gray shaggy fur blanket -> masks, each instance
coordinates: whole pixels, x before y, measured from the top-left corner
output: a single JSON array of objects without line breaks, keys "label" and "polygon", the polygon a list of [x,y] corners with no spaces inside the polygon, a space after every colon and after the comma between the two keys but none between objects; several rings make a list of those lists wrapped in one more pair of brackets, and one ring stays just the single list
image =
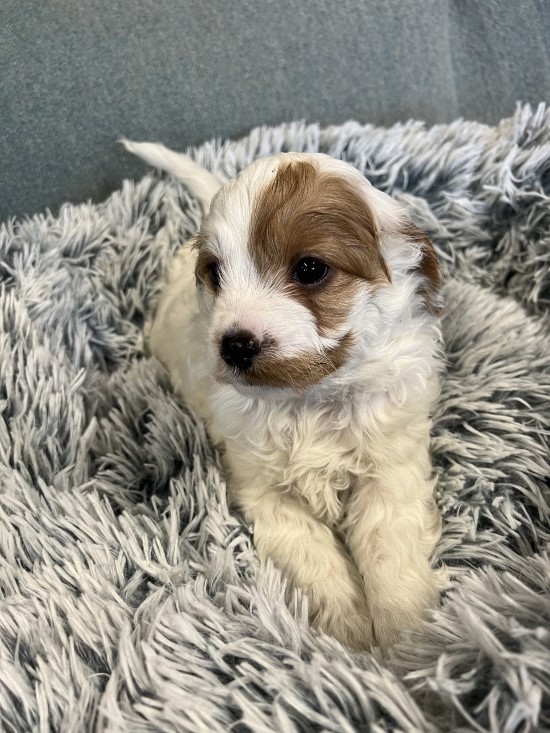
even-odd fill
[{"label": "gray shaggy fur blanket", "polygon": [[453,586],[432,618],[398,645],[387,660],[375,653],[352,654],[333,640],[309,630],[305,602],[296,592],[287,602],[284,580],[273,567],[260,567],[248,527],[228,510],[224,478],[204,430],[175,399],[158,363],[143,354],[142,327],[174,251],[199,225],[199,208],[177,181],[148,174],[139,183],[127,182],[102,205],[65,206],[56,218],[49,214],[6,224],[0,231],[0,724],[3,731],[334,731],[488,731],[504,733],[550,729],[549,455],[550,399],[550,111],[525,107],[495,128],[461,121],[428,129],[417,121],[385,129],[351,123],[326,129],[301,123],[256,130],[239,142],[206,144],[193,155],[226,178],[260,155],[283,149],[327,152],[352,162],[376,185],[406,203],[437,245],[447,275],[444,331],[449,365],[433,427],[433,455],[439,479],[438,498],[445,520],[439,552],[452,571]]}]

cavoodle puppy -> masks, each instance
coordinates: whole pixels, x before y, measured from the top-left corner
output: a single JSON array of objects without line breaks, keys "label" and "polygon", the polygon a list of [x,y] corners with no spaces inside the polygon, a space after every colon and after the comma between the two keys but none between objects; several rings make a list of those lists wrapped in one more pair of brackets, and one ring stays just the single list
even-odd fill
[{"label": "cavoodle puppy", "polygon": [[259,159],[223,186],[196,163],[159,145],[125,143],[133,153],[183,179],[202,204],[205,215],[198,235],[176,255],[148,334],[150,349],[167,368],[176,392],[205,421],[213,441],[222,446],[231,502],[254,527],[254,541],[261,559],[270,558],[291,582],[307,594],[312,624],[355,649],[389,645],[436,605],[445,574],[432,568],[430,561],[441,530],[429,451],[430,412],[437,397],[442,363],[439,317],[442,309],[440,270],[432,244],[395,201],[372,186],[353,166],[325,155],[283,153]]}]

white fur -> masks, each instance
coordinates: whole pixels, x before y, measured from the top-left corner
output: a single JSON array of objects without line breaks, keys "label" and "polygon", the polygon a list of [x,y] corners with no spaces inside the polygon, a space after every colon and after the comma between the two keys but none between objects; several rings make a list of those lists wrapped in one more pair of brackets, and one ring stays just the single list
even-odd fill
[{"label": "white fur", "polygon": [[[194,254],[185,246],[179,253],[164,290],[150,332],[150,350],[166,365],[176,389],[189,406],[205,419],[211,435],[223,447],[232,501],[254,526],[254,539],[261,558],[270,558],[299,587],[307,591],[313,623],[354,648],[365,648],[376,642],[385,647],[395,641],[403,629],[412,627],[436,602],[445,574],[430,567],[430,558],[440,534],[440,518],[433,500],[433,483],[429,451],[430,410],[438,394],[438,379],[441,363],[438,320],[421,306],[417,292],[419,251],[414,244],[395,233],[406,215],[391,198],[376,190],[352,166],[322,155],[281,154],[258,160],[217,192],[201,230],[224,266],[223,286],[217,299],[203,292],[197,302],[193,285]],[[365,283],[339,332],[320,337],[310,311],[260,278],[245,247],[257,193],[272,179],[282,161],[305,159],[351,180],[364,195],[376,217],[382,251],[392,273],[392,284],[374,291]],[[254,387],[219,381],[219,337],[231,324],[277,338],[281,356],[321,352],[351,329],[356,341],[346,365],[305,392]],[[214,188],[210,174],[197,181],[197,166],[187,158],[149,146],[145,158],[170,169],[201,194]]]},{"label": "white fur", "polygon": [[183,156],[170,150],[161,144],[141,143],[127,140],[123,138],[120,141],[128,151],[140,157],[150,165],[170,173],[178,177],[192,190],[194,195],[199,201],[204,213],[208,213],[210,203],[220,186],[219,182],[213,176],[187,156]]}]

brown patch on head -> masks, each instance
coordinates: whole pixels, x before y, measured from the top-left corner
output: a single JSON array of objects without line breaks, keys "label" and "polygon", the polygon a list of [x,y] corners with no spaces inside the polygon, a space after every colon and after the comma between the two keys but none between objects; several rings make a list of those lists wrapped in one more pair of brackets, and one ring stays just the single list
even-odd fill
[{"label": "brown patch on head", "polygon": [[281,388],[288,388],[298,391],[306,390],[332,374],[344,364],[348,357],[353,340],[349,333],[342,338],[336,346],[327,350],[323,354],[309,353],[289,358],[276,357],[276,351],[270,352],[269,346],[263,349],[249,370],[239,373],[239,379],[249,386],[255,386]]},{"label": "brown patch on head", "polygon": [[[283,287],[314,314],[320,333],[325,334],[341,326],[348,314],[361,281],[377,285],[391,281],[390,274],[379,250],[376,223],[364,198],[354,185],[340,175],[319,171],[313,163],[306,161],[294,161],[282,166],[271,183],[262,192],[256,203],[248,247],[259,273],[265,278]],[[329,276],[318,285],[304,286],[293,280],[292,273],[299,260],[307,256],[319,259],[330,267]]]},{"label": "brown patch on head", "polygon": [[421,259],[417,269],[422,276],[422,283],[418,290],[425,303],[427,310],[434,315],[441,316],[444,310],[442,302],[441,290],[442,284],[442,276],[440,267],[436,252],[432,243],[425,233],[417,227],[411,222],[403,225],[399,233],[419,246],[421,250]]}]

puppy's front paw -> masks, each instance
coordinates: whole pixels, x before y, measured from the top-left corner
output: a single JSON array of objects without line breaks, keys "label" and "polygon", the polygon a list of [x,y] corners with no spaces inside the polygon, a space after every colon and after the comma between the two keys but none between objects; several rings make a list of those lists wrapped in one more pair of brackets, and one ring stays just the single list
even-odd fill
[{"label": "puppy's front paw", "polygon": [[430,610],[437,608],[440,602],[439,596],[441,587],[445,584],[445,575],[440,571],[429,570],[427,574],[418,574],[411,571],[397,581],[388,584],[381,588],[367,590],[370,613],[373,621],[374,642],[383,649],[387,649],[398,641],[403,631],[415,628],[423,618],[426,618]]},{"label": "puppy's front paw", "polygon": [[351,594],[349,588],[339,588],[340,582],[329,585],[325,581],[321,593],[318,585],[309,596],[313,610],[311,622],[313,626],[332,636],[349,648],[356,650],[362,650],[369,649],[373,644],[373,626],[364,596],[360,588],[354,588]]},{"label": "puppy's front paw", "polygon": [[342,644],[352,649],[357,651],[370,649],[374,643],[373,630],[373,624],[365,607],[364,612],[353,610],[347,612],[340,609],[336,610],[326,611],[314,619],[313,625],[318,628],[337,639]]}]

